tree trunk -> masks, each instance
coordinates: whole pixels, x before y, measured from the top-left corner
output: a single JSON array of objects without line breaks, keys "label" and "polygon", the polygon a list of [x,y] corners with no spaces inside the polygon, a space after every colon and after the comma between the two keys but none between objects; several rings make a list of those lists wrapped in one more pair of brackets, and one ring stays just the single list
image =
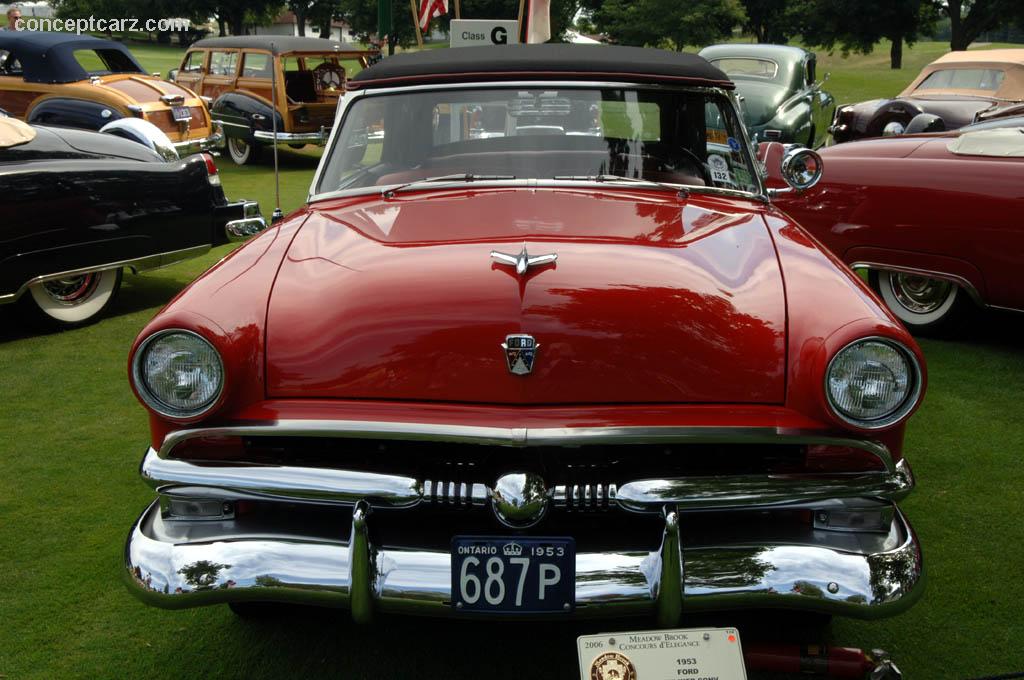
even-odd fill
[{"label": "tree trunk", "polygon": [[320,26],[320,38],[331,39],[331,22],[332,21],[328,20]]},{"label": "tree trunk", "polygon": [[304,37],[306,34],[306,15],[304,11],[302,14],[293,10],[296,19],[297,25],[297,30],[298,36]]},{"label": "tree trunk", "polygon": [[235,16],[231,17],[231,30],[233,35],[237,36],[241,36],[245,34],[244,21],[244,12],[240,12]]},{"label": "tree trunk", "polygon": [[962,51],[966,50],[971,41],[965,35],[961,13],[962,9],[962,0],[948,0],[947,5],[947,11],[951,24],[951,36],[950,45],[952,51]]},{"label": "tree trunk", "polygon": [[218,33],[219,37],[226,37],[226,23],[223,17],[218,16],[217,20],[218,24]]},{"label": "tree trunk", "polygon": [[397,41],[393,39],[389,39],[387,49],[388,56],[393,56],[395,53],[396,45]]},{"label": "tree trunk", "polygon": [[891,41],[890,58],[890,68],[894,70],[902,68],[903,47],[903,39],[902,35],[892,37]]}]

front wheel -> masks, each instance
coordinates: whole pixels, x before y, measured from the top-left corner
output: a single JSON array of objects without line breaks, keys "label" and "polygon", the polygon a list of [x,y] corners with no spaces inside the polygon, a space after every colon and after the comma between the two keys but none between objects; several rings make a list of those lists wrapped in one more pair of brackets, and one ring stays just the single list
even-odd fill
[{"label": "front wheel", "polygon": [[34,284],[29,287],[28,305],[35,319],[47,325],[62,328],[72,328],[93,322],[108,308],[115,298],[122,281],[122,270],[119,268],[59,278]]},{"label": "front wheel", "polygon": [[261,148],[258,144],[235,137],[232,137],[227,140],[227,146],[229,154],[233,162],[238,165],[245,165],[254,163],[259,159]]},{"label": "front wheel", "polygon": [[888,307],[912,333],[933,334],[953,330],[971,308],[972,304],[964,290],[954,282],[910,273],[883,270],[870,272],[870,282]]}]

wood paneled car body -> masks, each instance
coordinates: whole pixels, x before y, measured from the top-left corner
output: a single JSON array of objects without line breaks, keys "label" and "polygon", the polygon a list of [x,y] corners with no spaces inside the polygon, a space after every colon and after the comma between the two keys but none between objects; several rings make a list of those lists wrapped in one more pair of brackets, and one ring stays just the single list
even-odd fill
[{"label": "wood paneled car body", "polygon": [[98,131],[105,125],[120,119],[141,119],[153,124],[167,135],[181,156],[214,148],[223,140],[202,100],[191,90],[147,73],[124,45],[113,41],[75,34],[30,32],[0,32],[0,109],[31,124],[80,128]]},{"label": "wood paneled car body", "polygon": [[175,81],[198,92],[209,102],[214,119],[223,124],[231,159],[240,165],[256,161],[264,145],[276,143],[300,147],[306,144],[324,144],[330,131],[339,98],[344,91],[347,77],[344,61],[354,61],[364,68],[376,52],[326,39],[282,36],[244,36],[200,40],[191,46],[173,76]]},{"label": "wood paneled car body", "polygon": [[[907,327],[915,331],[939,331],[953,326],[975,305],[1024,310],[1024,232],[1021,191],[1024,181],[1024,128],[1017,117],[977,124],[963,131],[862,140],[821,150],[826,169],[823,181],[804,194],[781,196],[776,203],[852,268],[869,270],[872,286]],[[768,168],[784,152],[777,144],[766,150]]]},{"label": "wood paneled car body", "polygon": [[[133,390],[150,414],[151,433],[141,472],[159,496],[131,529],[125,553],[130,589],[150,604],[175,608],[227,602],[241,612],[260,600],[348,607],[360,622],[379,611],[444,616],[618,617],[656,614],[663,625],[675,625],[683,611],[776,607],[869,618],[902,612],[921,594],[921,548],[897,504],[915,484],[903,451],[903,430],[925,391],[925,364],[914,341],[860,280],[775,207],[764,188],[728,77],[696,55],[623,47],[544,44],[439,50],[390,57],[351,79],[307,203],[202,276],[144,327],[128,357]],[[786,176],[799,188],[814,184],[816,155],[803,148],[785,156]]]},{"label": "wood paneled car body", "polygon": [[30,126],[13,118],[0,119],[0,305],[20,301],[28,313],[50,326],[69,327],[93,321],[111,304],[119,289],[124,268],[139,273],[203,254],[213,246],[246,238],[265,228],[255,201],[227,202],[212,157],[203,153],[179,160],[170,141],[155,126],[137,119],[118,120],[106,126],[104,133],[57,127]]}]

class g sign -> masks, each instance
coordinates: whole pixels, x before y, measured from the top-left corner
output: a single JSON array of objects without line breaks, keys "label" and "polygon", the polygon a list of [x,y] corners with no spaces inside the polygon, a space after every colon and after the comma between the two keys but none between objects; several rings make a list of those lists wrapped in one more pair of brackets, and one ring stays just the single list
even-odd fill
[{"label": "class g sign", "polygon": [[455,19],[450,22],[451,47],[515,44],[519,42],[519,22],[515,20],[475,20]]}]

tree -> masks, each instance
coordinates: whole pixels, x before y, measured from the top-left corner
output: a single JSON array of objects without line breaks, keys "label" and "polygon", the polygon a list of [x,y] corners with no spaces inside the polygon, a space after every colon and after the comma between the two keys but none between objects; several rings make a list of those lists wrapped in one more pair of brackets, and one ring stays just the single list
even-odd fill
[{"label": "tree", "polygon": [[630,45],[663,47],[670,49],[681,50],[688,46],[703,46],[731,35],[733,28],[743,23],[746,17],[738,0],[693,0],[686,2],[675,0],[604,0],[594,10],[593,19],[597,28],[617,42]]},{"label": "tree", "polygon": [[853,2],[846,0],[805,0],[800,5],[798,13],[801,18],[799,29],[805,43],[810,46],[819,46],[831,51],[839,44],[843,53],[858,52],[864,54],[870,53],[881,39],[886,38],[891,41],[890,56],[890,68],[897,69],[902,68],[902,53],[904,43],[911,45],[934,26],[937,15],[934,5],[928,0],[860,0]]},{"label": "tree", "polygon": [[[369,42],[373,36],[377,36],[377,23],[378,17],[377,4],[378,0],[340,0],[338,14],[349,26],[361,42]],[[393,55],[396,47],[407,47],[415,43],[415,31],[408,1],[396,0],[379,0],[383,2],[392,2],[393,29],[388,44],[388,53]]]},{"label": "tree", "polygon": [[942,11],[949,17],[951,24],[951,35],[950,46],[953,51],[965,50],[981,34],[998,26],[1014,16],[1021,16],[1021,0],[937,0],[937,9]]},{"label": "tree", "polygon": [[798,32],[797,21],[790,9],[791,3],[787,0],[742,0],[747,19],[744,25],[744,30],[754,35],[759,43],[786,44],[792,36]]}]

